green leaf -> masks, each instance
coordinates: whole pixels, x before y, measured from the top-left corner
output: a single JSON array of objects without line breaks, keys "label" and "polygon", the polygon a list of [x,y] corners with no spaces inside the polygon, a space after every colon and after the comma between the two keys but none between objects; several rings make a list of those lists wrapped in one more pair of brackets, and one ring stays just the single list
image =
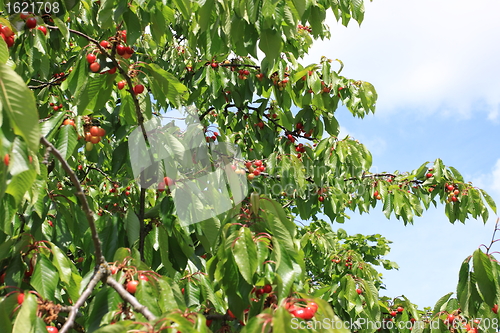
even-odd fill
[{"label": "green leaf", "polygon": [[112,16],[115,9],[115,4],[114,0],[102,0],[100,3],[100,7],[97,13],[97,21],[98,21],[100,25],[100,29],[104,30],[110,28],[114,23],[113,19],[112,21]]},{"label": "green leaf", "polygon": [[301,17],[303,16],[306,9],[306,5],[307,1],[303,0],[293,0],[293,4],[299,15]]},{"label": "green leaf", "polygon": [[214,7],[215,1],[213,0],[207,0],[204,5],[200,8],[199,13],[199,19],[200,31],[201,33],[205,32],[208,28],[211,20],[213,7]]},{"label": "green leaf", "polygon": [[36,318],[37,310],[38,306],[36,296],[30,293],[25,293],[25,297],[22,305],[17,316],[13,326],[12,333],[24,333],[31,332],[33,324]]},{"label": "green leaf", "polygon": [[9,54],[8,47],[6,43],[3,39],[4,38],[0,38],[0,64],[6,64],[6,63],[9,58]]},{"label": "green leaf", "polygon": [[478,248],[473,255],[473,267],[475,274],[477,287],[482,297],[489,307],[493,307],[496,302],[497,294],[496,286],[495,281],[495,277],[492,273],[492,267],[490,257],[484,253]]},{"label": "green leaf", "polygon": [[270,61],[274,61],[279,57],[283,47],[282,40],[279,32],[271,29],[264,29],[261,33],[261,38],[259,42],[259,48],[264,52],[266,56]]},{"label": "green leaf", "polygon": [[167,98],[174,106],[179,106],[181,98],[185,98],[184,94],[185,95],[187,91],[187,87],[180,82],[174,75],[166,71],[157,65],[155,64],[149,64],[145,66],[151,70],[151,75],[161,91],[158,91],[155,85],[152,86],[153,94],[159,98]]},{"label": "green leaf", "polygon": [[125,228],[127,232],[127,236],[129,243],[130,246],[134,246],[132,245],[139,239],[140,229],[140,222],[137,216],[133,210],[128,210],[125,217]]},{"label": "green leaf", "polygon": [[40,126],[41,135],[45,137],[48,141],[52,141],[52,140],[57,132],[58,132],[59,128],[63,121],[66,115],[65,112],[59,112],[41,123]]},{"label": "green leaf", "polygon": [[480,189],[480,191],[483,196],[485,200],[489,206],[493,211],[496,215],[497,212],[496,209],[496,205],[494,201],[488,193],[482,189]]},{"label": "green leaf", "polygon": [[249,284],[253,284],[253,276],[256,270],[258,265],[257,260],[257,250],[250,231],[249,228],[243,227],[238,231],[238,236],[232,248],[232,251],[237,265],[240,272],[243,277]]},{"label": "green leaf", "polygon": [[58,28],[61,34],[65,40],[69,40],[70,38],[70,32],[65,23],[59,18],[55,16],[51,16],[54,21],[54,23]]},{"label": "green leaf", "polygon": [[9,118],[15,134],[21,136],[26,142],[31,151],[38,151],[40,139],[40,131],[38,123],[39,118],[35,100],[33,93],[28,88],[21,77],[10,68],[3,64],[0,64],[0,103]]},{"label": "green leaf", "polygon": [[454,292],[450,292],[439,299],[436,303],[433,310],[433,313],[436,314],[444,310],[442,308],[450,298],[453,293]]},{"label": "green leaf", "polygon": [[50,261],[44,256],[40,256],[35,266],[35,269],[32,277],[31,278],[31,284],[38,293],[44,298],[50,300],[55,301],[55,291],[59,281],[59,276],[58,271]]},{"label": "green leaf", "polygon": [[12,195],[15,199],[16,205],[20,204],[22,199],[25,194],[31,187],[36,178],[36,172],[33,170],[28,170],[14,176],[11,180],[7,187],[6,192]]},{"label": "green leaf", "polygon": [[191,16],[191,2],[188,0],[173,0],[174,3],[179,11],[181,12],[184,19],[189,21]]},{"label": "green leaf", "polygon": [[130,46],[131,45],[135,44],[136,40],[142,35],[143,31],[141,24],[141,22],[138,18],[136,14],[129,9],[124,12],[123,17],[127,30],[127,42]]},{"label": "green leaf", "polygon": [[53,256],[52,261],[53,264],[57,269],[59,273],[59,277],[62,281],[68,285],[70,284],[72,276],[72,271],[71,267],[74,265],[72,263],[69,259],[62,251],[62,250],[53,243],[49,243],[52,251]]},{"label": "green leaf", "polygon": [[121,119],[123,124],[127,124],[129,125],[136,124],[137,122],[137,116],[132,96],[130,94],[126,93],[125,95],[122,95],[122,103],[120,109],[120,117]]},{"label": "green leaf", "polygon": [[57,141],[55,145],[56,148],[67,161],[72,155],[77,144],[77,135],[76,131],[73,126],[66,125],[61,127],[59,131],[59,135]]}]

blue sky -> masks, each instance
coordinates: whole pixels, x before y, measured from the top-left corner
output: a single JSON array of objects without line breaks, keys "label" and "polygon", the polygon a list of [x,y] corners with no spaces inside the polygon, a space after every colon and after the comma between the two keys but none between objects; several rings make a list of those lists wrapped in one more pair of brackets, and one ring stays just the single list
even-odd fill
[{"label": "blue sky", "polygon": [[[499,62],[500,46],[498,42],[500,2],[493,0],[478,0],[472,5],[464,0],[423,0],[415,2],[396,0],[365,2],[366,11],[365,20],[360,28],[354,21],[347,29],[330,18],[331,41],[317,41],[303,63],[318,63],[321,56],[342,60],[345,65],[342,74],[349,78],[364,80],[373,83],[379,94],[376,113],[362,120],[354,119],[346,109],[338,109],[337,116],[342,128],[341,135],[349,134],[368,146],[373,155],[373,171],[408,171],[416,168],[424,162],[440,158],[448,165],[455,166],[467,180],[484,189],[500,204],[500,66]],[[381,234],[393,241],[391,253],[386,257],[400,264],[399,271],[383,271],[387,289],[381,293],[391,297],[404,295],[420,306],[433,306],[440,297],[451,291],[455,291],[461,262],[483,243],[489,244],[497,217],[493,212],[487,224],[474,220],[453,225],[448,222],[443,205],[426,212],[411,225],[405,227],[402,222],[395,219],[387,220],[379,207],[368,215],[349,214],[352,218],[343,225],[334,225],[345,229],[348,233]],[[500,244],[492,249],[500,251]]]}]

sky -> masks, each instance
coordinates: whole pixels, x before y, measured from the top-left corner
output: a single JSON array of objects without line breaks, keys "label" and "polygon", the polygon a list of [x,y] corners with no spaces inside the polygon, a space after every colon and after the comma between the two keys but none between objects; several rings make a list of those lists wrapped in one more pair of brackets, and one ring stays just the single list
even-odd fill
[{"label": "sky", "polygon": [[[373,154],[373,171],[411,171],[425,162],[441,158],[445,164],[457,168],[467,180],[486,190],[500,206],[500,75],[500,43],[498,43],[500,2],[496,0],[477,0],[473,2],[460,0],[422,0],[415,2],[396,0],[376,0],[365,3],[365,19],[360,28],[354,21],[346,28],[329,16],[332,38],[328,41],[316,41],[302,64],[318,63],[321,56],[342,60],[345,66],[341,74],[352,79],[368,81],[374,85],[379,95],[376,113],[360,120],[353,118],[345,108],[340,108],[336,114],[341,126],[341,136],[349,134],[364,143]],[[448,221],[442,205],[427,211],[411,225],[405,226],[395,218],[387,220],[378,206],[368,215],[350,214],[351,218],[344,225],[334,224],[334,228],[341,227],[351,234],[380,234],[393,241],[391,253],[385,258],[398,262],[400,269],[396,271],[382,271],[387,289],[380,294],[392,297],[404,295],[421,308],[434,305],[441,296],[456,290],[459,269],[463,260],[482,244],[490,244],[497,216],[492,211],[488,223],[469,219],[464,226],[459,222],[453,225]],[[500,251],[500,241],[492,250]]]}]

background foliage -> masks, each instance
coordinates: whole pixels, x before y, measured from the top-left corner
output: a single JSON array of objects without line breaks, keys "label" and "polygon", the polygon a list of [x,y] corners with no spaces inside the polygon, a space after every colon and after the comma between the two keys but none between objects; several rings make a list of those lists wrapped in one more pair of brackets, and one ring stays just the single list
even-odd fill
[{"label": "background foliage", "polygon": [[[344,230],[331,228],[333,222],[344,223],[347,211],[366,213],[377,207],[409,224],[429,206],[442,204],[451,223],[473,217],[488,220],[488,207],[496,213],[495,203],[485,192],[464,180],[459,171],[437,159],[407,172],[370,173],[372,156],[363,144],[348,137],[340,138],[335,112],[341,103],[357,118],[375,111],[377,93],[370,83],[341,76],[343,63],[322,57],[318,64],[303,65],[300,60],[315,39],[331,37],[324,22],[328,10],[345,25],[352,19],[361,24],[364,14],[363,1],[212,1],[107,1],[63,1],[46,13],[18,14],[11,2],[0,1],[2,34],[0,41],[0,138],[4,162],[0,168],[0,267],[2,291],[0,321],[6,332],[45,332],[50,325],[64,332],[202,332],[377,331],[377,323],[384,325],[383,331],[416,331],[496,331],[499,296],[499,267],[488,248],[474,252],[461,266],[456,294],[445,295],[432,309],[420,309],[403,296],[391,300],[383,296],[383,281],[378,268],[393,269],[398,265],[385,259],[390,242],[380,235],[347,235]],[[210,148],[226,141],[240,146],[244,160],[234,162],[234,172],[247,174],[251,189],[246,200],[225,213],[189,226],[180,224],[174,212],[171,190],[140,188],[134,179],[128,147],[129,134],[148,119],[165,117],[166,110],[195,105]],[[171,124],[179,150],[187,146],[181,131]],[[94,126],[104,129],[103,135],[88,135]],[[375,323],[371,326],[353,326],[355,320]],[[296,225],[295,218],[310,221],[309,225]],[[323,323],[314,327],[302,318]],[[324,213],[331,221],[322,221],[317,214]],[[175,181],[181,174],[164,174]]]}]

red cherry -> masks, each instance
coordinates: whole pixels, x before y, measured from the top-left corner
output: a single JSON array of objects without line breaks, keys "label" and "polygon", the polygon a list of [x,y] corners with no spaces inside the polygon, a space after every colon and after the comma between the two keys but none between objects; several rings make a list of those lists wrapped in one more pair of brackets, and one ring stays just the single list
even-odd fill
[{"label": "red cherry", "polygon": [[452,314],[450,314],[448,315],[446,320],[449,325],[453,324],[454,320],[455,320],[455,316]]},{"label": "red cherry", "polygon": [[53,326],[46,326],[46,329],[48,333],[57,333],[59,332],[57,328]]},{"label": "red cherry", "polygon": [[117,85],[118,89],[121,90],[125,87],[126,83],[126,81],[124,80],[120,81],[117,83]]},{"label": "red cherry", "polygon": [[109,74],[115,74],[117,69],[118,68],[114,67],[112,68],[106,72]]},{"label": "red cherry", "polygon": [[451,201],[455,202],[459,199],[455,196],[452,196],[451,199]]},{"label": "red cherry", "polygon": [[128,46],[126,47],[125,48],[125,52],[126,54],[131,55],[135,52],[134,49]]},{"label": "red cherry", "polygon": [[397,311],[401,313],[402,311],[403,313],[404,308],[400,306],[398,308],[397,306]]},{"label": "red cherry", "polygon": [[9,154],[5,154],[4,159],[4,163],[7,167],[8,166],[10,162],[10,158]]},{"label": "red cherry", "polygon": [[142,274],[140,274],[139,277],[139,279],[147,282],[148,281],[149,281],[148,277],[146,275]]},{"label": "red cherry", "polygon": [[266,284],[262,289],[264,293],[271,293],[272,291],[272,286],[270,284]]},{"label": "red cherry", "polygon": [[390,314],[393,318],[394,317],[397,315],[397,312],[393,310],[393,311],[390,312]]},{"label": "red cherry", "polygon": [[94,63],[90,64],[90,70],[95,73],[99,71],[100,69],[100,64],[96,62],[92,62]]},{"label": "red cherry", "polygon": [[256,160],[254,163],[254,165],[258,167],[262,166],[262,161],[260,160]]},{"label": "red cherry", "polygon": [[432,187],[431,186],[428,190],[429,192],[433,192],[434,188]]},{"label": "red cherry", "polygon": [[99,127],[98,136],[103,137],[106,135],[106,131],[101,127]]},{"label": "red cherry", "polygon": [[47,33],[47,28],[44,26],[40,26],[36,29],[40,30],[45,36]]},{"label": "red cherry", "polygon": [[118,270],[119,269],[115,266],[114,265],[110,266],[110,271],[112,275],[116,274]]},{"label": "red cherry", "polygon": [[104,48],[108,48],[110,44],[109,43],[107,40],[104,40],[100,42],[100,45]]},{"label": "red cherry", "polygon": [[305,320],[309,320],[313,318],[314,316],[314,312],[313,314],[312,309],[304,308],[297,308],[292,311],[291,312],[292,315],[298,318]]},{"label": "red cherry", "polygon": [[169,177],[167,176],[168,177],[164,177],[164,183],[169,187],[173,186],[175,183],[175,181]]},{"label": "red cherry", "polygon": [[320,202],[324,202],[324,197],[323,196],[319,196],[318,199]]},{"label": "red cherry", "polygon": [[120,33],[122,38],[125,43],[127,42],[127,31],[125,30],[124,30],[120,31]]},{"label": "red cherry", "polygon": [[63,121],[63,125],[68,125],[75,126],[75,124],[73,120],[69,118],[68,118]]},{"label": "red cherry", "polygon": [[135,94],[138,95],[136,94],[141,94],[144,90],[144,86],[141,84],[139,84],[135,86],[134,87],[133,89]]},{"label": "red cherry", "polygon": [[117,54],[122,55],[124,55],[126,51],[126,49],[125,51],[126,47],[120,44],[116,46],[116,50]]},{"label": "red cherry", "polygon": [[253,173],[255,176],[259,176],[261,172],[260,170],[256,169],[253,171]]},{"label": "red cherry", "polygon": [[428,178],[430,178],[434,175],[431,173],[427,173],[426,176]]},{"label": "red cherry", "polygon": [[496,304],[492,307],[492,311],[496,314],[498,313],[498,308],[499,308],[498,304]]},{"label": "red cherry", "polygon": [[307,308],[309,308],[315,313],[317,311],[318,307],[318,305],[314,302],[308,302],[307,304]]},{"label": "red cherry", "polygon": [[212,62],[211,65],[211,67],[215,69],[216,67],[217,69],[218,65],[216,62]]},{"label": "red cherry", "polygon": [[31,29],[35,27],[36,27],[37,23],[37,20],[33,17],[26,19],[26,24],[27,28]]},{"label": "red cherry", "polygon": [[24,293],[19,293],[17,297],[17,301],[20,306],[24,301],[25,295]]},{"label": "red cherry", "polygon": [[357,290],[356,288],[356,292],[358,293],[358,295],[362,294],[362,290],[358,288]]},{"label": "red cherry", "polygon": [[374,192],[373,196],[376,197],[380,194],[379,193],[378,191],[374,191]]},{"label": "red cherry", "polygon": [[93,54],[88,54],[86,58],[89,64],[91,64],[95,62],[96,60],[96,56]]},{"label": "red cherry", "polygon": [[126,289],[127,291],[132,294],[136,294],[135,293],[137,289],[138,284],[139,286],[139,281],[135,280],[134,280],[127,282]]},{"label": "red cherry", "polygon": [[457,196],[461,193],[460,192],[457,188],[456,190],[453,191],[455,192],[453,192],[455,196]]},{"label": "red cherry", "polygon": [[206,324],[209,328],[211,326],[212,322],[212,320],[210,319],[208,320],[206,320]]},{"label": "red cherry", "polygon": [[93,136],[98,136],[99,134],[99,127],[97,126],[92,126],[90,130],[90,134]]},{"label": "red cherry", "polygon": [[9,48],[13,46],[14,44],[14,36],[9,36],[11,37],[6,37],[5,41],[7,45]]},{"label": "red cherry", "polygon": [[454,190],[454,186],[452,185],[448,185],[447,188],[448,191],[450,191]]}]

